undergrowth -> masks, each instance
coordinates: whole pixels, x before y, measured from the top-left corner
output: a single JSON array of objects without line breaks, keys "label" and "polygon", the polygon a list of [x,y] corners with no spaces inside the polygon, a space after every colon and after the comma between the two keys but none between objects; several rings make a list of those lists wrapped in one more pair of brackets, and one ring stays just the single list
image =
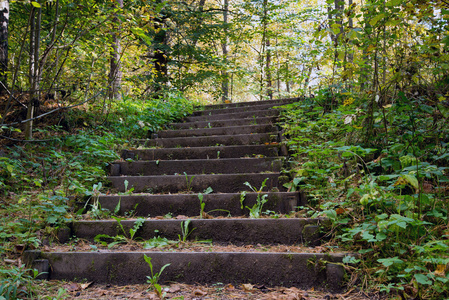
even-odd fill
[{"label": "undergrowth", "polygon": [[387,295],[396,294],[404,298],[441,299],[449,296],[449,231],[448,224],[449,194],[448,180],[449,138],[448,115],[442,106],[427,99],[401,93],[375,109],[366,105],[368,99],[342,92],[338,95],[339,105],[325,107],[330,95],[323,89],[315,99],[307,99],[300,103],[285,106],[282,117],[285,123],[286,143],[292,152],[292,181],[284,185],[291,190],[302,190],[308,192],[309,204],[307,215],[312,216],[324,216],[332,220],[333,227],[329,234],[333,243],[359,254],[358,258],[347,258],[346,263],[356,263],[356,268],[347,266],[352,274],[351,284],[357,284],[366,290],[376,290]]},{"label": "undergrowth", "polygon": [[[98,189],[106,176],[109,162],[118,159],[121,148],[130,146],[134,138],[146,138],[150,132],[160,130],[167,124],[183,117],[192,112],[194,104],[178,94],[168,94],[165,99],[136,100],[125,97],[121,100],[99,107],[92,106],[87,109],[75,109],[65,113],[63,125],[48,126],[42,121],[34,134],[43,142],[21,142],[3,140],[0,155],[0,250],[1,262],[5,259],[17,259],[23,249],[33,249],[57,239],[57,231],[76,218],[82,218],[83,211],[75,211],[74,203],[98,195]],[[30,278],[17,261],[8,267],[1,263],[0,282],[1,291],[0,296],[9,299],[16,291],[11,286],[12,278],[21,284],[28,282]],[[17,139],[22,136],[20,130],[0,129],[2,135]],[[31,292],[27,290],[23,297],[33,298]],[[21,250],[17,251],[19,245]]]}]

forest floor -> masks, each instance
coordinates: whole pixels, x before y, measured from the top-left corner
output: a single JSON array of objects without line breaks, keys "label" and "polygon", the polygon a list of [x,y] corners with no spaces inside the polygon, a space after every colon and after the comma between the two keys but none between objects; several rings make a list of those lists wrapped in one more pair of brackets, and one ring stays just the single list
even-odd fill
[{"label": "forest floor", "polygon": [[[306,291],[293,287],[289,288],[285,287],[280,287],[268,288],[264,286],[256,286],[249,284],[244,284],[240,286],[226,285],[219,283],[210,286],[204,285],[191,285],[185,284],[174,283],[162,286],[166,299],[200,300],[205,299],[249,299],[272,300],[329,300],[333,299],[346,300],[379,299],[383,299],[378,296],[366,294],[360,291],[353,289],[345,293],[337,293],[335,294],[311,289]],[[162,299],[154,292],[149,290],[149,286],[144,284],[136,285],[117,286],[106,284],[84,283],[56,281],[50,281],[41,284],[43,290],[39,294],[43,297],[54,297],[61,288],[66,290],[64,295],[65,299]]]}]

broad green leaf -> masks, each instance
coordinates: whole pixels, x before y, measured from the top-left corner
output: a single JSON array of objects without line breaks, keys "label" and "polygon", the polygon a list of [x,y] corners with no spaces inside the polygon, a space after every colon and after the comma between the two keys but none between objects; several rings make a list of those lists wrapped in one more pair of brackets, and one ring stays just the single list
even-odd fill
[{"label": "broad green leaf", "polygon": [[407,174],[403,174],[402,177],[413,187],[417,190],[419,189],[419,184],[417,178],[413,175]]},{"label": "broad green leaf", "polygon": [[426,275],[422,274],[414,274],[414,276],[416,280],[419,284],[430,285],[432,284],[432,280],[431,282]]},{"label": "broad green leaf", "polygon": [[369,23],[371,26],[375,26],[380,20],[384,18],[385,14],[384,13],[380,13],[380,14],[375,16],[374,18],[369,21]]},{"label": "broad green leaf", "polygon": [[402,0],[391,0],[385,3],[385,5],[389,7],[395,6],[399,6],[397,5],[401,4]]},{"label": "broad green leaf", "polygon": [[386,267],[388,267],[394,264],[402,264],[403,262],[403,260],[402,260],[397,257],[391,257],[393,258],[378,259],[377,261],[381,263]]},{"label": "broad green leaf", "polygon": [[331,27],[334,34],[339,34],[341,31],[341,25],[334,23],[336,24],[332,24]]},{"label": "broad green leaf", "polygon": [[32,1],[31,4],[33,6],[37,8],[41,8],[41,5],[37,2]]}]

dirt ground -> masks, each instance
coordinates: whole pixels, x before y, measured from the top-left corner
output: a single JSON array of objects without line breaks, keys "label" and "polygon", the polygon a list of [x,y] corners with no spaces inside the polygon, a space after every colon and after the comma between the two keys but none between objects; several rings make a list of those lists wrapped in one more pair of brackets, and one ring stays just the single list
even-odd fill
[{"label": "dirt ground", "polygon": [[219,283],[210,286],[192,285],[173,283],[169,285],[162,285],[163,297],[159,297],[155,292],[150,289],[148,284],[144,285],[136,285],[118,286],[90,283],[84,283],[84,284],[72,282],[51,281],[41,283],[42,289],[39,293],[40,297],[55,299],[60,288],[64,288],[66,291],[60,299],[168,299],[191,300],[216,299],[231,299],[290,300],[329,300],[333,299],[344,300],[350,300],[383,299],[375,295],[369,295],[354,289],[344,293],[333,294],[328,292],[316,291],[312,289],[306,291],[298,289],[294,287],[289,288],[283,287],[268,288],[264,286],[256,286],[249,284],[243,284],[240,286],[227,285]]}]

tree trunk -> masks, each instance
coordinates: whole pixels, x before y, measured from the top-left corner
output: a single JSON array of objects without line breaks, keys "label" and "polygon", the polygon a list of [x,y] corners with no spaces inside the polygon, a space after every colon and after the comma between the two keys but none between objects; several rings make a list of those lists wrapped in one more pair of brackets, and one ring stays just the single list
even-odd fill
[{"label": "tree trunk", "polygon": [[8,36],[9,14],[9,0],[2,0],[0,3],[0,62],[0,94],[6,93],[7,83],[8,58]]},{"label": "tree trunk", "polygon": [[[122,78],[121,64],[120,61],[121,50],[120,35],[121,27],[120,20],[115,16],[113,20],[112,38],[110,58],[109,89],[109,99],[120,99],[121,97],[120,90]],[[116,0],[117,3],[113,7],[123,9],[123,0]]]},{"label": "tree trunk", "polygon": [[30,27],[30,67],[29,71],[30,83],[30,93],[28,106],[27,111],[27,119],[31,120],[25,123],[25,139],[32,139],[33,121],[32,119],[34,118],[36,108],[39,106],[39,86],[40,82],[39,65],[40,32],[41,25],[41,21],[42,9],[33,6],[31,10]]},{"label": "tree trunk", "polygon": [[[228,48],[227,50],[228,45],[227,28],[228,18],[229,0],[224,0],[223,18],[224,32],[224,36],[223,41],[221,47],[222,45],[223,58],[225,62],[226,67],[227,66],[228,58]],[[229,75],[227,71],[228,70],[223,70],[222,73],[222,102],[224,103],[229,100]]]},{"label": "tree trunk", "polygon": [[273,96],[272,78],[271,69],[271,55],[270,44],[270,40],[267,36],[266,39],[266,79],[267,91],[267,95],[270,100],[272,100]]}]

